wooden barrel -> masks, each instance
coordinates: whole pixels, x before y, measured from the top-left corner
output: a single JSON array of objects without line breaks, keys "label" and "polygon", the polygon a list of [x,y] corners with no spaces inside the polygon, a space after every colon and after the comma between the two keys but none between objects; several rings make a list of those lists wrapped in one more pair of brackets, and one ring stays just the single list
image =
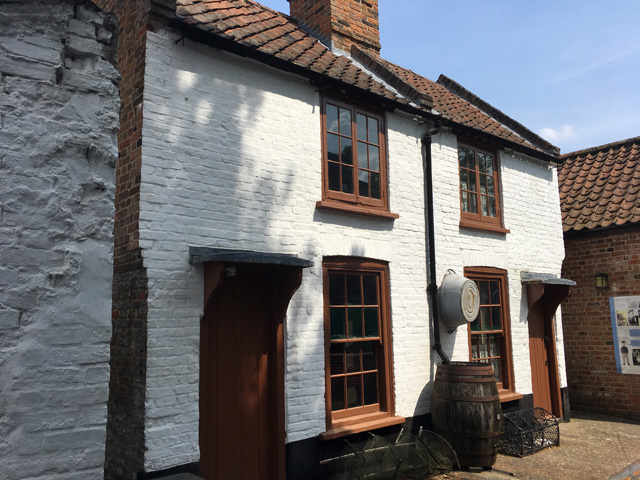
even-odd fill
[{"label": "wooden barrel", "polygon": [[498,441],[501,433],[502,417],[501,406],[492,366],[488,363],[470,362],[452,362],[448,364],[438,364],[432,397],[432,419],[435,432],[445,438],[457,453],[461,468],[476,467],[488,468],[495,463]]}]

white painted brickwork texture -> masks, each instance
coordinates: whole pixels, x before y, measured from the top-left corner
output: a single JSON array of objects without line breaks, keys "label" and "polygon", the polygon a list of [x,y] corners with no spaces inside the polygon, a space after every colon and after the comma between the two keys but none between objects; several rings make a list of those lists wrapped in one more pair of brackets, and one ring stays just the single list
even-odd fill
[{"label": "white painted brickwork texture", "polygon": [[[198,245],[294,254],[313,261],[315,266],[304,271],[302,284],[289,306],[285,327],[287,442],[315,436],[325,429],[322,258],[327,255],[356,255],[389,261],[393,336],[396,411],[399,415],[412,416],[428,412],[430,391],[427,385],[434,372],[429,339],[420,140],[424,128],[405,115],[387,114],[390,210],[401,215],[395,222],[317,210],[315,204],[321,197],[321,130],[318,92],[305,81],[242,58],[187,41],[175,43],[179,36],[163,31],[149,34],[144,112],[140,242],[149,278],[147,404],[145,469],[152,471],[198,460],[199,321],[203,311],[202,267],[188,265],[188,245]],[[517,386],[522,393],[530,393],[526,315],[521,309],[520,269],[559,273],[562,250],[559,207],[554,172],[541,165],[504,157],[502,161],[508,235],[459,232],[458,182],[455,136],[440,135],[435,146],[437,244],[439,251],[439,281],[449,267],[461,272],[464,265],[489,265],[509,270]],[[444,335],[445,346],[458,359],[466,359],[467,337],[464,327],[452,335]]]},{"label": "white painted brickwork texture", "polygon": [[4,480],[26,479],[81,480],[102,478],[108,389],[114,201],[119,101],[116,69],[106,58],[114,57],[105,15],[71,2],[34,2],[0,4],[0,478]]},{"label": "white painted brickwork texture", "polygon": [[389,116],[389,155],[393,160],[390,171],[391,210],[402,214],[395,222],[316,210],[315,205],[321,198],[321,146],[319,94],[304,81],[250,61],[198,45],[174,43],[175,38],[150,33],[145,91],[141,209],[141,245],[149,278],[149,315],[146,469],[153,470],[198,459],[198,368],[199,320],[203,310],[202,268],[188,266],[188,245],[201,245],[294,254],[314,261],[314,267],[305,270],[302,285],[291,301],[286,322],[286,389],[287,439],[290,443],[325,431],[322,260],[324,255],[357,255],[390,261],[397,412],[402,415],[413,415],[421,392],[429,378],[429,352],[419,125],[407,117]]},{"label": "white painted brickwork texture", "polygon": [[[508,271],[509,300],[515,384],[516,390],[520,393],[527,394],[532,392],[528,332],[526,291],[521,284],[520,272],[549,273],[560,276],[564,250],[556,170],[544,163],[522,155],[500,152],[500,156],[504,223],[511,233],[504,234],[463,229],[459,228],[459,177],[457,159],[457,138],[449,134],[440,134],[434,138],[432,153],[437,179],[434,184],[435,228],[439,283],[449,268],[461,273],[465,267],[479,266],[500,268]],[[460,328],[453,334],[444,336],[445,350],[452,353],[455,360],[468,360],[467,333],[465,328]],[[566,381],[560,310],[559,308],[556,321],[558,359],[562,387],[566,387]]]}]

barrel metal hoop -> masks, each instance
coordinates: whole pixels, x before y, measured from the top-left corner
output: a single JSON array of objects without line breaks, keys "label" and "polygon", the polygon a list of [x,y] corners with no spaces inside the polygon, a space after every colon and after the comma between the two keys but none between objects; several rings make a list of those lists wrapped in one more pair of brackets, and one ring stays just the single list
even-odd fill
[{"label": "barrel metal hoop", "polygon": [[480,397],[458,396],[442,394],[434,390],[432,394],[433,396],[441,399],[457,401],[468,402],[489,402],[500,401],[499,395],[494,395],[486,397]]},{"label": "barrel metal hoop", "polygon": [[436,372],[435,380],[442,380],[450,382],[461,383],[491,383],[494,379],[493,375],[482,378],[474,377],[450,377],[441,375]]}]

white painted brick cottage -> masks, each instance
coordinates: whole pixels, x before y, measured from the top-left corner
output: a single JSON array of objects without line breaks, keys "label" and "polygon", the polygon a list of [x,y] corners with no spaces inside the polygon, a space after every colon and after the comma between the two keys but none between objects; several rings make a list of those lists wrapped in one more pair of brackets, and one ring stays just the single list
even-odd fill
[{"label": "white painted brick cottage", "polygon": [[[444,359],[489,361],[494,367],[504,410],[543,406],[558,416],[568,415],[561,325],[556,307],[568,288],[556,283],[564,254],[556,172],[558,149],[444,76],[434,82],[379,57],[377,0],[291,0],[291,17],[249,0],[161,0],[146,2],[95,0],[100,7],[118,14],[121,110],[115,202],[113,320],[104,478],[153,478],[177,472],[194,472],[206,478],[314,478],[322,474],[321,462],[339,454],[345,438],[358,442],[369,430],[383,434],[430,424],[430,401],[436,365]],[[480,290],[480,314],[475,321],[451,332],[433,316],[432,295],[449,268],[475,281]]]}]

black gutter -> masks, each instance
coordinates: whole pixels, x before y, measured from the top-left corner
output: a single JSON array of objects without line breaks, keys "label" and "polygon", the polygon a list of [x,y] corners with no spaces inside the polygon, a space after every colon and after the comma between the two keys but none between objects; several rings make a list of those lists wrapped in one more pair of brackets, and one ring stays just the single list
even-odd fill
[{"label": "black gutter", "polygon": [[427,262],[428,283],[427,290],[431,303],[429,311],[430,320],[433,328],[434,348],[442,360],[443,365],[451,362],[448,356],[444,351],[442,347],[440,333],[440,312],[438,299],[437,297],[438,287],[436,279],[436,257],[434,223],[433,194],[433,170],[431,150],[432,140],[432,136],[440,131],[440,125],[436,124],[434,128],[428,129],[422,140],[424,184],[424,194],[425,202],[424,209],[425,221],[427,228],[425,234],[426,247],[428,251]]}]

